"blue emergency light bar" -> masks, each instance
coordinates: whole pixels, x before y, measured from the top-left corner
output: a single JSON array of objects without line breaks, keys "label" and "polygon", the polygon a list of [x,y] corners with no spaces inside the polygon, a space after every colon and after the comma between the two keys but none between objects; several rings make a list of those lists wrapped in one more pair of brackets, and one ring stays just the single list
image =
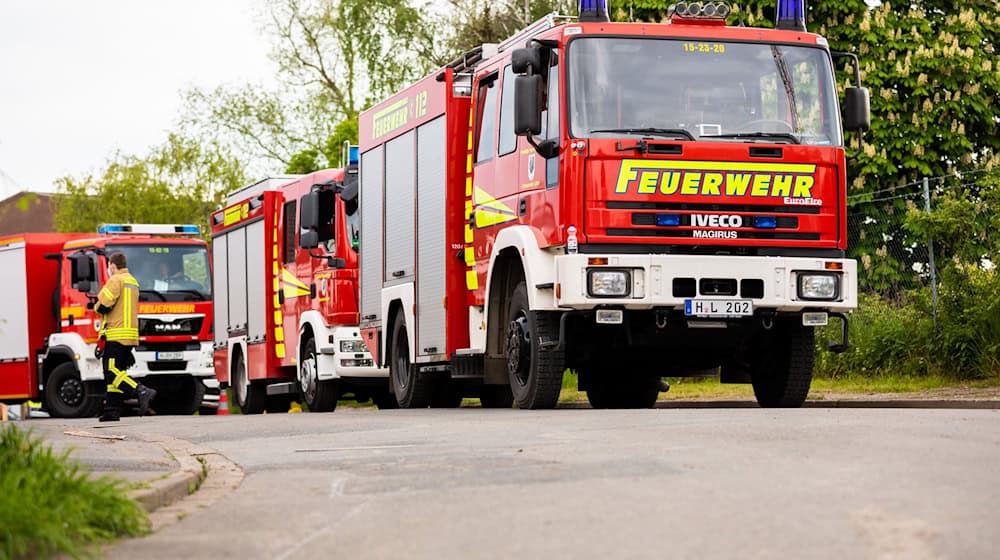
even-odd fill
[{"label": "blue emergency light bar", "polygon": [[97,231],[99,235],[132,234],[169,235],[200,235],[200,227],[196,225],[152,224],[103,224],[98,227]]},{"label": "blue emergency light bar", "polygon": [[610,22],[607,0],[580,0],[579,21],[584,22]]},{"label": "blue emergency light bar", "polygon": [[353,165],[358,164],[359,160],[359,146],[353,145],[349,146],[348,153],[348,165]]},{"label": "blue emergency light bar", "polygon": [[777,18],[776,27],[779,29],[805,32],[807,30],[805,21],[806,15],[806,0],[777,0]]}]

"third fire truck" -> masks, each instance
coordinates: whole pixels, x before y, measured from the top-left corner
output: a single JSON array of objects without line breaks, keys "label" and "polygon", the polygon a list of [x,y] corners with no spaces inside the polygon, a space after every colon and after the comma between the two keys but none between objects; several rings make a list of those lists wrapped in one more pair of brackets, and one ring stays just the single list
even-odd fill
[{"label": "third fire truck", "polygon": [[499,45],[484,45],[363,113],[360,118],[361,168],[361,332],[379,363],[389,366],[392,387],[400,405],[457,404],[462,395],[479,395],[484,406],[546,408],[556,405],[565,369],[574,369],[593,407],[650,407],[657,400],[661,377],[721,372],[722,382],[751,383],[761,406],[800,406],[808,393],[813,371],[815,327],[838,317],[843,333],[832,349],[846,349],[847,312],[856,307],[856,262],[847,259],[845,131],[865,131],[869,124],[868,91],[859,86],[846,88],[842,113],[834,70],[836,59],[852,55],[830,51],[825,38],[805,31],[803,1],[779,2],[776,30],[725,25],[730,8],[721,2],[678,2],[667,23],[610,23],[605,0],[583,0],[579,19],[549,16]]},{"label": "third fire truck", "polygon": [[372,398],[379,407],[396,406],[387,389],[386,370],[376,367],[359,334],[357,304],[357,258],[358,226],[357,165],[345,169],[332,169],[301,176],[266,179],[229,195],[227,207],[213,214],[212,225],[216,318],[214,341],[215,371],[219,383],[232,388],[235,401],[244,413],[288,410],[290,400],[301,397],[311,411],[332,411],[343,394],[350,391],[361,402]]}]

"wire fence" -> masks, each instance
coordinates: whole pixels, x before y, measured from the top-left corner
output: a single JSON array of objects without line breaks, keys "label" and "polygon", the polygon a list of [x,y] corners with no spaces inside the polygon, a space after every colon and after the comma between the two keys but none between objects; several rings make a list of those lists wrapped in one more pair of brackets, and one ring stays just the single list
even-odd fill
[{"label": "wire fence", "polygon": [[909,290],[922,287],[930,287],[934,297],[934,308],[936,316],[937,261],[942,255],[935,254],[934,239],[924,239],[913,231],[912,218],[920,213],[933,214],[939,201],[948,194],[961,191],[968,192],[974,199],[986,186],[1000,181],[1000,168],[977,170],[937,177],[928,177],[906,184],[848,196],[847,222],[849,241],[849,255],[859,261],[859,289],[896,299]]}]

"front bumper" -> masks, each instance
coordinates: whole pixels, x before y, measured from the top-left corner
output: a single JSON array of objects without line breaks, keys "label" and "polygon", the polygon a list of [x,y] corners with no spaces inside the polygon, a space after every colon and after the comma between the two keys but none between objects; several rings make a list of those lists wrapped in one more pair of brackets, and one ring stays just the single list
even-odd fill
[{"label": "front bumper", "polygon": [[153,375],[189,375],[200,378],[215,378],[212,343],[208,341],[197,342],[197,349],[193,348],[194,344],[188,349],[177,351],[168,351],[158,350],[154,343],[138,347],[134,353],[136,362],[134,367],[129,370],[130,376],[138,378]]},{"label": "front bumper", "polygon": [[[755,309],[764,308],[784,312],[795,312],[807,309],[846,313],[857,307],[857,273],[855,260],[794,257],[757,257],[678,255],[624,255],[576,254],[556,257],[556,284],[555,303],[558,308],[588,309],[607,306],[635,309],[670,308],[683,310],[686,300],[697,298],[720,299],[751,299]],[[800,298],[798,294],[798,276],[808,272],[836,274],[839,280],[839,293],[832,302]],[[588,291],[589,273],[593,270],[626,270],[629,276],[629,294],[621,297],[593,297]],[[735,293],[705,293],[704,288],[714,288],[735,283]],[[606,264],[594,264],[600,259],[606,259]],[[752,294],[745,288],[755,286]]]},{"label": "front bumper", "polygon": [[[362,352],[347,352],[341,351],[341,341],[362,342],[358,327],[336,327],[331,330],[327,341],[317,349],[317,356],[318,376],[320,380],[343,378],[388,378],[388,370],[376,366],[372,356],[367,350]],[[371,365],[355,365],[359,362]]]}]

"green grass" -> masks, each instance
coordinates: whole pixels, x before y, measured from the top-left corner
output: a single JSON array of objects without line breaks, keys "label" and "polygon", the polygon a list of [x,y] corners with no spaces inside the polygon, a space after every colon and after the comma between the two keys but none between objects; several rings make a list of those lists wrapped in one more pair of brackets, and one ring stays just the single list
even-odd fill
[{"label": "green grass", "polygon": [[67,451],[58,453],[30,433],[11,424],[0,427],[0,560],[47,557],[59,554],[74,557],[97,556],[97,545],[118,537],[143,535],[149,531],[149,522],[145,511],[138,503],[127,497],[128,486],[125,481],[108,477],[94,478],[83,472]]},{"label": "green grass", "polygon": [[[864,394],[915,393],[940,389],[985,388],[1000,387],[1000,377],[971,381],[963,381],[939,375],[909,376],[880,376],[868,377],[855,375],[833,378],[817,378],[813,380],[810,394],[810,398],[821,398],[825,394]],[[670,391],[659,395],[661,400],[734,399],[754,399],[752,387],[748,384],[721,384],[717,378],[667,378],[671,385]],[[577,390],[577,376],[568,370],[563,379],[563,387],[560,398],[562,402],[587,401],[586,393]]]}]

